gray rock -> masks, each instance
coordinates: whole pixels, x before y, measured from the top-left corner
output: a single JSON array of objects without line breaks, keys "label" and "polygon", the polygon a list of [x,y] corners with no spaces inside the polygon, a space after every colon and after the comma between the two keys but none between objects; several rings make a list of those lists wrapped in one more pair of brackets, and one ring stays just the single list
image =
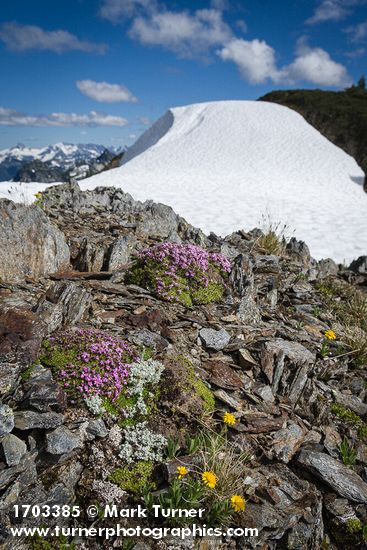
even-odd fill
[{"label": "gray rock", "polygon": [[0,436],[4,435],[11,432],[13,430],[14,426],[14,414],[12,410],[8,405],[4,404],[0,406]]},{"label": "gray rock", "polygon": [[42,302],[38,305],[37,314],[41,316],[47,323],[50,334],[65,325],[74,325],[81,320],[92,299],[91,294],[74,282],[68,281],[58,281],[51,286],[47,291]]},{"label": "gray rock", "polygon": [[262,369],[272,386],[273,394],[280,393],[287,396],[290,401],[294,404],[298,401],[305,387],[310,369],[316,358],[314,354],[298,342],[288,341],[278,338],[268,341],[264,343],[261,353],[261,365]]},{"label": "gray rock", "polygon": [[326,494],[324,500],[325,510],[327,515],[331,521],[334,528],[343,527],[345,528],[345,524],[351,519],[356,519],[357,517],[355,512],[353,508],[347,499],[338,498],[333,494]]},{"label": "gray rock", "polygon": [[316,452],[308,450],[302,450],[296,459],[296,463],[303,468],[309,471],[326,484],[339,495],[352,501],[363,503],[367,504],[367,484],[354,471],[328,455],[324,453]]},{"label": "gray rock", "polygon": [[107,247],[105,246],[104,239],[98,238],[94,240],[90,237],[84,236],[79,240],[78,247],[78,255],[76,259],[73,259],[73,266],[78,270],[84,272],[98,272],[102,270],[104,262],[105,255],[107,251]]},{"label": "gray rock", "polygon": [[22,281],[27,277],[38,278],[69,267],[70,255],[65,237],[58,228],[51,223],[43,211],[36,206],[27,206],[14,203],[6,199],[0,199],[0,247],[1,253],[0,278],[13,283],[18,281]]},{"label": "gray rock", "polygon": [[280,270],[279,257],[274,255],[256,255],[255,260],[254,271],[257,273],[278,273]]},{"label": "gray rock", "polygon": [[26,453],[17,465],[10,467],[0,471],[0,490],[2,490],[6,487],[10,485],[17,478],[20,483],[21,487],[26,487],[33,482],[37,475],[36,469],[34,461],[35,457],[35,453]]},{"label": "gray rock", "polygon": [[[311,483],[300,479],[284,464],[278,463],[252,470],[251,474],[244,480],[248,494],[253,494],[255,498],[249,499],[246,508],[246,527],[258,528],[258,537],[246,537],[246,548],[276,548],[284,535],[300,525],[309,525],[308,532],[299,532],[297,537],[295,532],[292,539],[302,540],[306,538],[308,544],[301,546],[296,546],[297,550],[320,549],[323,536],[321,495]],[[276,543],[269,547],[269,541]]]},{"label": "gray rock", "polygon": [[358,274],[362,275],[366,275],[367,273],[367,256],[365,255],[364,255],[355,260],[353,260],[349,267],[350,270]]},{"label": "gray rock", "polygon": [[18,380],[20,373],[24,368],[23,362],[16,360],[13,355],[12,358],[0,360],[0,397],[4,396],[13,392],[17,386]]},{"label": "gray rock", "polygon": [[144,328],[129,334],[128,340],[136,345],[153,349],[155,351],[162,351],[170,346],[169,342],[159,334],[156,333]]},{"label": "gray rock", "polygon": [[52,410],[57,412],[61,412],[66,409],[66,396],[59,384],[54,381],[51,370],[45,368],[38,364],[33,370],[28,380],[24,381],[23,386],[25,390],[25,395],[22,404],[23,408],[29,407],[40,412],[47,412]]},{"label": "gray rock", "polygon": [[290,255],[295,257],[295,258],[303,263],[303,265],[308,265],[311,259],[309,247],[302,241],[298,241],[295,237],[292,237],[286,246],[286,252]]},{"label": "gray rock", "polygon": [[71,452],[73,450],[79,447],[82,447],[82,443],[78,435],[75,434],[65,427],[61,426],[46,435],[46,450],[50,453],[56,455],[60,455]]},{"label": "gray rock", "polygon": [[24,441],[20,440],[19,438],[12,434],[8,434],[3,437],[1,442],[6,462],[8,466],[14,466],[18,465],[23,457],[27,451],[27,447]]},{"label": "gray rock", "polygon": [[[171,207],[151,201],[141,202],[134,200],[131,195],[113,187],[101,187],[88,191],[81,191],[76,183],[48,187],[43,194],[43,208],[50,216],[68,211],[78,215],[85,214],[94,215],[102,213],[106,215],[111,214],[126,219],[127,214],[132,214],[133,224],[128,223],[127,227],[134,227],[136,234],[144,234],[152,237],[167,239],[178,242],[182,240],[187,240],[203,246],[208,243],[208,239],[200,230],[193,227],[175,213]],[[96,250],[91,251],[95,258],[90,258],[89,253],[85,255],[86,262],[91,268],[91,261],[97,268],[96,259],[98,254],[98,264],[101,265],[101,259],[107,252],[104,248],[105,235],[102,240],[97,243],[90,242],[91,246],[96,244]],[[80,269],[81,265],[76,267]]]},{"label": "gray rock", "polygon": [[54,428],[63,424],[64,420],[64,415],[55,412],[39,413],[32,411],[16,411],[14,417],[15,423],[15,427],[20,430],[24,431],[32,429],[49,429]]},{"label": "gray rock", "polygon": [[290,461],[301,445],[304,438],[304,432],[298,425],[290,421],[287,427],[278,431],[273,434],[273,441],[272,450],[276,458],[282,462],[287,463]]},{"label": "gray rock", "polygon": [[236,410],[240,410],[242,407],[242,402],[230,395],[225,391],[222,389],[221,389],[214,391],[214,393],[215,397],[230,407]]},{"label": "gray rock", "polygon": [[342,443],[342,439],[340,435],[336,430],[329,426],[326,426],[323,428],[324,436],[323,444],[329,455],[338,460],[340,456],[340,444]]},{"label": "gray rock", "polygon": [[323,259],[318,262],[317,266],[318,272],[318,276],[322,278],[325,278],[331,275],[333,276],[338,274],[339,269],[337,264],[332,260],[332,259],[328,258],[327,259]]},{"label": "gray rock", "polygon": [[250,259],[247,255],[241,254],[233,261],[233,265],[229,280],[231,285],[240,296],[240,303],[238,307],[237,314],[238,318],[244,323],[255,323],[261,321],[261,315],[256,300],[256,290],[254,284],[254,278],[252,264]]},{"label": "gray rock", "polygon": [[230,340],[230,335],[225,329],[216,330],[208,328],[202,328],[199,333],[199,335],[202,341],[207,348],[212,349],[216,351],[219,351],[226,347]]},{"label": "gray rock", "polygon": [[266,385],[261,385],[253,390],[255,394],[261,398],[264,402],[269,403],[274,403],[275,399],[274,395],[270,386]]},{"label": "gray rock", "polygon": [[111,246],[110,256],[108,262],[107,271],[115,271],[124,266],[129,262],[131,256],[133,244],[135,243],[135,239],[130,236],[124,236],[118,238]]},{"label": "gray rock", "polygon": [[242,348],[238,350],[239,365],[243,368],[246,369],[250,369],[257,365],[257,363],[248,350],[244,348]]},{"label": "gray rock", "polygon": [[87,433],[88,433],[95,437],[102,438],[106,437],[108,435],[108,431],[104,422],[102,419],[96,419],[90,421],[87,428]]},{"label": "gray rock", "polygon": [[340,404],[345,407],[350,409],[358,415],[364,417],[362,416],[367,416],[367,404],[363,403],[363,401],[354,395],[350,395],[342,393],[337,390],[331,389],[332,393],[334,397],[338,404]]}]

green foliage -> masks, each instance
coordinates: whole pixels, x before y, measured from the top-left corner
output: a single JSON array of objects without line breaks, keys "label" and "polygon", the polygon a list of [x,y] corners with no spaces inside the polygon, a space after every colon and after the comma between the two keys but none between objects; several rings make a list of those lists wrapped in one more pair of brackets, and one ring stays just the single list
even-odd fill
[{"label": "green foliage", "polygon": [[38,192],[33,195],[37,198],[36,199],[33,204],[33,205],[37,206],[42,209],[44,204],[44,197],[42,192]]},{"label": "green foliage", "polygon": [[180,365],[184,367],[186,371],[185,376],[182,381],[182,386],[184,390],[190,393],[194,392],[202,401],[204,411],[209,414],[215,411],[215,397],[213,393],[207,385],[201,379],[196,376],[193,364],[190,359],[183,355],[179,355],[177,359]]},{"label": "green foliage", "polygon": [[339,419],[344,421],[351,425],[355,429],[357,430],[357,435],[362,439],[367,439],[367,424],[362,420],[360,416],[359,416],[350,409],[343,406],[335,402],[331,407],[331,412],[336,415]]},{"label": "green foliage", "polygon": [[66,537],[62,535],[49,541],[43,538],[39,535],[35,535],[27,539],[29,546],[30,550],[76,550],[76,542],[71,542],[69,543]]},{"label": "green foliage", "polygon": [[270,230],[259,238],[257,242],[258,246],[262,249],[269,254],[280,255],[284,252],[284,246],[282,242],[274,230]]},{"label": "green foliage", "polygon": [[188,368],[188,381],[190,385],[197,395],[202,399],[203,403],[203,407],[205,412],[210,413],[214,412],[215,408],[215,397],[213,393],[203,381],[195,375],[194,367],[190,366]]},{"label": "green foliage", "polygon": [[179,453],[181,447],[178,439],[170,436],[167,440],[167,446],[165,452],[165,459],[171,460],[175,458]]},{"label": "green foliage", "polygon": [[231,262],[220,253],[209,252],[196,245],[188,244],[179,244],[166,241],[152,246],[140,252],[125,275],[125,282],[138,285],[151,291],[164,300],[178,302],[189,308],[196,304],[206,304],[218,301],[222,298],[225,287],[225,280],[231,270]]},{"label": "green foliage", "polygon": [[152,347],[148,346],[145,347],[144,346],[140,353],[141,359],[142,361],[146,361],[154,357],[154,350]]},{"label": "green foliage", "polygon": [[[203,286],[198,280],[190,282],[190,286],[188,289],[188,279],[182,276],[176,275],[176,281],[177,285],[167,291],[169,299],[180,302],[185,306],[189,308],[196,304],[206,304],[219,301],[223,297],[224,287],[223,283],[209,282],[207,287]],[[168,286],[171,281],[170,276],[165,275],[166,266],[157,262],[151,261],[143,266],[138,260],[131,268],[126,275],[125,279],[128,284],[135,284],[142,287],[154,290],[156,287],[156,281],[161,280]]]},{"label": "green foliage", "polygon": [[[197,509],[201,507],[205,492],[205,487],[201,484],[199,480],[195,480],[190,478],[185,480],[174,479],[170,485],[167,492],[159,495],[159,503],[163,509],[176,509],[180,508],[184,510],[188,510],[192,508]],[[187,523],[188,518],[175,518],[175,521]],[[193,517],[191,521],[195,521]]]},{"label": "green foliage", "polygon": [[362,75],[358,81],[357,86],[363,90],[366,90],[366,81],[364,75]]},{"label": "green foliage", "polygon": [[222,299],[224,290],[224,286],[221,284],[210,282],[207,287],[198,288],[192,292],[192,302],[195,304],[207,304],[220,301]]},{"label": "green foliage", "polygon": [[228,500],[217,500],[211,504],[206,518],[206,522],[210,525],[215,526],[228,524],[233,515],[233,511]]},{"label": "green foliage", "polygon": [[263,215],[260,223],[263,234],[257,240],[257,245],[267,253],[281,256],[285,251],[286,244],[287,240],[286,235],[289,229],[287,225],[280,222],[274,222],[269,215]]},{"label": "green foliage", "polygon": [[[218,433],[204,430],[194,437],[186,439],[186,454],[196,453],[195,461],[187,469],[187,473],[180,478],[178,476],[172,480],[166,492],[160,494],[158,501],[163,508],[195,509],[204,508],[205,512],[202,520],[205,524],[216,527],[231,523],[235,513],[231,505],[231,497],[243,493],[243,480],[245,476],[245,464],[247,457],[241,454],[227,438],[226,433]],[[203,472],[212,473],[216,481],[214,486],[207,486],[202,477]],[[170,518],[170,523],[179,524],[197,521],[196,518]],[[144,495],[144,502],[151,507],[155,499],[147,490]]]},{"label": "green foliage", "polygon": [[117,469],[109,476],[109,480],[117,485],[122,489],[130,493],[137,495],[142,495],[144,490],[148,483],[152,475],[153,467],[153,463],[150,461],[138,461],[132,467],[124,466]]},{"label": "green foliage", "polygon": [[197,453],[202,447],[203,443],[203,438],[199,435],[198,435],[191,437],[192,436],[187,436],[185,442],[186,448],[186,452],[189,456],[190,455]]},{"label": "green foliage", "polygon": [[32,364],[21,373],[20,377],[23,382],[28,380],[32,374],[33,371],[36,367],[38,363],[36,362],[35,362]]},{"label": "green foliage", "polygon": [[348,534],[352,535],[358,533],[362,531],[362,525],[361,521],[357,518],[352,518],[347,520],[346,525],[346,530]]},{"label": "green foliage", "polygon": [[339,447],[340,454],[343,464],[347,466],[352,466],[355,464],[356,460],[357,454],[353,447],[349,445],[348,438],[344,437],[342,442]]},{"label": "green foliage", "polygon": [[215,398],[213,393],[204,382],[200,379],[195,377],[195,380],[192,381],[193,386],[195,391],[202,399],[205,412],[210,413],[214,412],[215,408]]},{"label": "green foliage", "polygon": [[46,340],[43,342],[41,352],[40,359],[41,363],[58,371],[65,367],[68,364],[76,362],[77,358],[78,351],[75,349],[64,349],[57,347],[52,347],[50,342]]},{"label": "green foliage", "polygon": [[367,298],[362,292],[345,282],[329,277],[316,286],[325,304],[340,325],[340,333],[342,334],[345,347],[349,352],[351,364],[356,367],[364,367],[367,363]]}]

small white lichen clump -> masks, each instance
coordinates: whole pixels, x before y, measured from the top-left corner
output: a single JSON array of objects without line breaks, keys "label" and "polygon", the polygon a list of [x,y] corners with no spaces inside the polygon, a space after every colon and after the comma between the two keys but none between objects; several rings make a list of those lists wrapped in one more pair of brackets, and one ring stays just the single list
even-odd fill
[{"label": "small white lichen clump", "polygon": [[101,396],[97,395],[94,395],[83,398],[88,409],[93,415],[97,416],[102,415],[105,411],[105,409],[103,405],[103,401]]},{"label": "small white lichen clump", "polygon": [[163,450],[167,444],[166,438],[160,434],[153,433],[147,426],[147,422],[142,422],[135,425],[125,427],[123,431],[124,439],[125,440],[121,448],[119,455],[127,464],[130,464],[137,460],[148,461],[161,461]]},{"label": "small white lichen clump", "polygon": [[94,480],[92,485],[92,489],[96,494],[100,500],[102,502],[106,504],[113,503],[117,504],[121,503],[124,499],[126,492],[116,485],[108,481],[104,480]]},{"label": "small white lichen clump", "polygon": [[147,361],[135,362],[130,365],[129,377],[127,385],[127,390],[131,396],[137,396],[137,400],[134,406],[133,406],[126,412],[126,416],[129,418],[139,415],[145,416],[148,412],[145,400],[147,396],[143,397],[143,393],[147,385],[156,385],[159,381],[164,368],[163,364],[152,359],[148,359]]},{"label": "small white lichen clump", "polygon": [[147,361],[135,362],[130,365],[129,377],[127,385],[128,390],[131,395],[142,395],[146,385],[153,385],[158,383],[164,368],[163,364],[158,361],[149,358]]}]

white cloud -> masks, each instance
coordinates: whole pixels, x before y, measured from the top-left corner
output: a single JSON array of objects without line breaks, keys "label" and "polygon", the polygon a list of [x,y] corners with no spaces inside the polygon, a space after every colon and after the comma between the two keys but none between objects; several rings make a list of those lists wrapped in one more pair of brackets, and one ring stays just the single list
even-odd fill
[{"label": "white cloud", "polygon": [[276,67],[275,52],[273,48],[269,46],[266,42],[255,39],[251,41],[240,39],[233,39],[220,50],[217,52],[220,58],[225,61],[233,61],[237,66],[243,78],[253,84],[257,84],[265,82],[269,78],[274,81],[278,78],[278,71]]},{"label": "white cloud", "polygon": [[341,87],[346,86],[352,82],[345,67],[341,64],[334,61],[326,51],[320,48],[312,48],[302,45],[294,61],[282,70],[282,77],[294,84],[299,81],[306,81],[320,86]]},{"label": "white cloud", "polygon": [[144,44],[151,45],[159,45],[169,49],[184,57],[193,57],[199,53],[204,52],[213,46],[222,44],[230,39],[232,35],[230,28],[222,19],[222,14],[219,10],[209,9],[198,10],[192,14],[186,11],[178,12],[166,11],[154,13],[147,17],[135,17],[130,31],[130,35]]},{"label": "white cloud", "polygon": [[97,82],[90,80],[76,80],[76,85],[80,92],[92,99],[99,102],[110,103],[127,102],[134,103],[138,101],[136,97],[131,93],[129,89],[122,85],[108,83],[103,81],[101,82]]},{"label": "white cloud", "polygon": [[36,116],[24,114],[12,109],[0,107],[0,125],[7,126],[25,126],[48,127],[67,127],[90,126],[124,126],[129,122],[125,119],[117,116],[91,111],[87,114],[65,113],[53,113],[46,115],[38,115]]},{"label": "white cloud", "polygon": [[351,40],[354,42],[359,42],[364,41],[367,37],[367,18],[366,20],[356,25],[351,26],[344,30],[350,35]]},{"label": "white cloud", "polygon": [[362,47],[361,48],[357,48],[357,49],[352,51],[346,52],[345,53],[346,56],[352,59],[357,59],[361,57],[365,56],[366,52],[366,48]]},{"label": "white cloud", "polygon": [[223,11],[229,8],[229,0],[211,0],[210,5],[212,8],[218,10]]},{"label": "white cloud", "polygon": [[86,52],[104,53],[107,49],[107,45],[103,44],[98,44],[80,40],[74,35],[65,30],[47,31],[37,26],[29,25],[23,25],[13,22],[9,22],[0,25],[0,38],[5,44],[8,49],[12,51],[39,50],[46,50],[58,53],[75,50]]},{"label": "white cloud", "polygon": [[319,48],[310,48],[302,41],[298,44],[297,55],[292,63],[281,68],[277,67],[274,49],[265,42],[255,39],[251,41],[240,39],[234,39],[217,52],[220,58],[225,61],[233,61],[237,66],[243,78],[253,84],[265,83],[268,79],[277,84],[294,84],[298,82],[310,82],[317,85],[335,87],[343,87],[351,82],[348,72],[344,66],[334,61],[326,51]]},{"label": "white cloud", "polygon": [[237,28],[243,33],[246,34],[248,31],[248,26],[245,20],[241,19],[239,20],[237,20],[236,23]]},{"label": "white cloud", "polygon": [[313,15],[305,22],[310,25],[321,23],[327,21],[338,21],[344,19],[353,12],[352,11],[351,8],[355,6],[363,4],[365,0],[322,0],[316,8]]},{"label": "white cloud", "polygon": [[157,4],[155,0],[104,0],[100,10],[101,17],[108,20],[113,23],[115,23],[123,19],[132,17],[141,11],[146,12],[155,11],[157,7]]}]

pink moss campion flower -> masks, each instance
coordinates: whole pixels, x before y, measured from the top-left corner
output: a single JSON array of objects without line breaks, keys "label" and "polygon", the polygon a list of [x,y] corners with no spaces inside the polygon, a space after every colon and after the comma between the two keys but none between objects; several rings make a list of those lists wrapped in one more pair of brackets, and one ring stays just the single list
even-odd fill
[{"label": "pink moss campion flower", "polygon": [[174,300],[182,302],[186,293],[186,299],[189,303],[196,291],[202,291],[208,288],[210,284],[215,285],[223,290],[224,286],[224,277],[232,270],[231,261],[218,252],[210,252],[194,244],[180,244],[167,241],[152,246],[138,253],[137,266],[140,270],[135,280],[136,284],[140,284],[154,291],[161,297],[169,301]]},{"label": "pink moss campion flower", "polygon": [[[92,329],[79,329],[61,332],[49,340],[49,347],[46,352],[46,356],[52,366],[54,358],[57,358],[59,368],[57,375],[64,389],[75,401],[78,397],[97,396],[115,401],[124,389],[129,376],[130,362],[138,360],[138,356],[127,343],[119,338],[111,336],[103,331]],[[64,364],[60,365],[64,356]]]}]

